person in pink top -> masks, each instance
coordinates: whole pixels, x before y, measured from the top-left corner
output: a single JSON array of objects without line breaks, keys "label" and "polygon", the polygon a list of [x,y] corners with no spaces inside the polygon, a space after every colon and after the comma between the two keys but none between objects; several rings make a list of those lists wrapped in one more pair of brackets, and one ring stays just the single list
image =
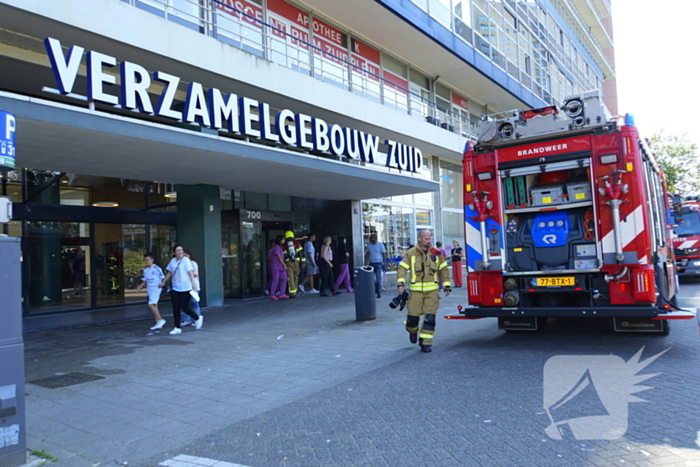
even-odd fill
[{"label": "person in pink top", "polygon": [[319,265],[321,275],[320,288],[319,286],[320,297],[328,297],[329,295],[325,293],[325,288],[328,287],[331,291],[332,295],[338,295],[341,293],[335,289],[335,281],[333,271],[333,252],[330,245],[331,243],[331,236],[325,236],[323,242],[320,256]]},{"label": "person in pink top", "polygon": [[287,279],[286,265],[284,264],[283,251],[281,245],[285,239],[280,235],[276,237],[276,244],[270,251],[268,254],[272,271],[272,280],[270,288],[270,299],[275,300],[290,298],[285,293],[288,277]]}]

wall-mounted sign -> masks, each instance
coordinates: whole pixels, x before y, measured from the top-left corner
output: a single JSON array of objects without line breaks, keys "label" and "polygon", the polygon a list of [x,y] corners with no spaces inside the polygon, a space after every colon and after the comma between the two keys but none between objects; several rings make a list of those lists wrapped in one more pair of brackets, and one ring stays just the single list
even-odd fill
[{"label": "wall-mounted sign", "polygon": [[13,114],[0,110],[0,169],[15,169],[15,164],[16,148],[15,143],[16,119]]},{"label": "wall-mounted sign", "polygon": [[[189,82],[183,111],[175,110],[173,104],[181,78],[161,71],[156,71],[152,75],[142,66],[125,60],[118,64],[116,58],[96,51],[88,51],[78,46],[71,46],[66,57],[59,39],[45,38],[45,43],[59,92],[71,96],[82,60],[86,55],[87,81],[87,100],[120,107],[226,132],[244,135],[260,139],[371,163],[385,161],[383,165],[411,172],[418,172],[422,165],[422,153],[420,149],[388,140],[380,144],[380,138],[371,134],[327,122],[322,119],[284,109],[272,116],[269,104],[231,93],[224,93],[215,87],[205,90],[203,85],[197,82]],[[153,80],[164,84],[158,103],[154,109],[148,91]],[[120,94],[115,95],[105,92],[106,86],[116,86],[116,76],[105,72],[106,68],[118,67],[120,71]],[[381,145],[387,157],[378,158]]]}]

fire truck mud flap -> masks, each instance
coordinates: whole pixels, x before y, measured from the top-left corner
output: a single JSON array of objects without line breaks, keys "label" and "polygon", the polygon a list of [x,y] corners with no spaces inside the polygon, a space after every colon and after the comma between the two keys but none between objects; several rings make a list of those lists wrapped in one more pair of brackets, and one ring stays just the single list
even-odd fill
[{"label": "fire truck mud flap", "polygon": [[547,318],[527,317],[508,317],[504,318],[498,318],[498,329],[508,331],[537,331],[543,328],[546,323]]},{"label": "fire truck mud flap", "polygon": [[668,335],[670,331],[670,320],[683,320],[696,318],[697,312],[697,308],[684,308],[686,309],[675,310],[660,314],[656,317],[652,318],[630,317],[618,318],[613,318],[614,330],[617,332],[627,332],[652,333],[664,335]]}]

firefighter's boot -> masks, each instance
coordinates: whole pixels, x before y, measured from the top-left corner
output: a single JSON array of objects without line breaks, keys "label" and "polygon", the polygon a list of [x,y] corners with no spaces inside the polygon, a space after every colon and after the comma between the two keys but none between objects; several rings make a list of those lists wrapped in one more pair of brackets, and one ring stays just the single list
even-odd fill
[{"label": "firefighter's boot", "polygon": [[417,342],[419,321],[420,320],[419,316],[414,316],[408,315],[406,321],[405,320],[406,329],[409,333],[409,338],[411,343],[414,344]]}]

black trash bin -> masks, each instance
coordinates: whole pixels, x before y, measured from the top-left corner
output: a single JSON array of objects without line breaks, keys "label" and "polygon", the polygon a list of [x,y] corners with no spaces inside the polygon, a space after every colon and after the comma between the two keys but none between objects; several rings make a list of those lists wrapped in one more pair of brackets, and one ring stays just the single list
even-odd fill
[{"label": "black trash bin", "polygon": [[355,268],[354,275],[354,284],[356,315],[356,321],[376,319],[375,277],[374,268],[369,266]]}]

